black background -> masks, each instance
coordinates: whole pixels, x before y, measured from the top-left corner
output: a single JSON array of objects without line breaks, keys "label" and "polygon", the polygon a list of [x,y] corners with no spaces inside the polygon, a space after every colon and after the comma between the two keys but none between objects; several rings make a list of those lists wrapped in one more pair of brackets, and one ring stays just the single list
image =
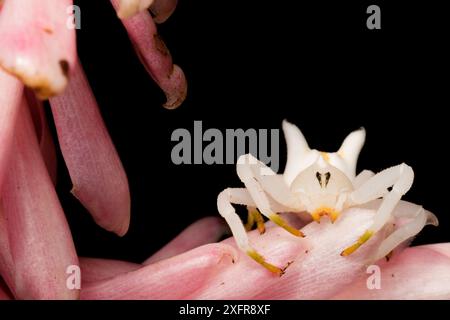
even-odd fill
[{"label": "black background", "polygon": [[[128,174],[132,199],[132,218],[129,233],[121,239],[103,230],[95,224],[87,212],[70,194],[71,183],[60,155],[58,191],[72,230],[79,255],[121,259],[139,262],[151,255],[188,225],[203,216],[217,215],[216,200],[218,193],[227,186],[241,186],[233,165],[173,165],[169,154],[175,143],[169,139],[176,128],[186,128],[193,132],[193,120],[202,120],[204,129],[249,128],[280,128],[282,119],[286,118],[300,127],[312,147],[333,152],[349,132],[363,125],[367,131],[367,140],[359,161],[358,171],[365,168],[376,171],[403,162],[410,164],[416,172],[415,184],[404,199],[420,204],[437,215],[441,224],[440,228],[426,227],[414,243],[450,242],[450,220],[447,202],[448,194],[447,117],[444,110],[448,107],[448,51],[445,47],[445,10],[432,2],[417,5],[409,1],[382,2],[316,1],[312,2],[247,0],[243,1],[181,0],[174,15],[158,29],[171,51],[175,63],[182,67],[188,79],[189,89],[187,100],[178,110],[163,110],[164,95],[148,75],[136,56],[125,32],[108,0],[75,0],[81,9],[81,28],[78,32],[78,48],[80,57],[102,111],[105,121]],[[376,3],[381,7],[382,30],[366,29],[366,7]],[[284,137],[280,138],[282,171],[285,159]]]}]

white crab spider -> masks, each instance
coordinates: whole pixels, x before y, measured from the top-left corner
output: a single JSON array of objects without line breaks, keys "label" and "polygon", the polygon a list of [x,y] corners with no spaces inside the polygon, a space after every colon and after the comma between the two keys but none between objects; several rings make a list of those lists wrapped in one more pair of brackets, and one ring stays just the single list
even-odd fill
[{"label": "white crab spider", "polygon": [[[358,157],[365,140],[365,130],[362,128],[349,134],[337,152],[331,153],[320,152],[309,147],[301,131],[293,124],[283,120],[283,129],[287,143],[288,157],[285,172],[277,175],[267,166],[249,154],[240,157],[237,164],[237,173],[246,188],[228,188],[220,193],[217,200],[219,213],[225,218],[240,249],[246,252],[249,256],[272,272],[282,275],[285,268],[279,268],[269,263],[250,245],[246,231],[232,204],[246,205],[249,209],[249,221],[250,225],[256,220],[260,233],[264,232],[264,223],[261,214],[294,235],[304,237],[303,233],[287,224],[277,213],[284,212],[298,213],[306,211],[319,223],[321,216],[326,215],[334,222],[342,211],[350,207],[363,205],[381,197],[382,203],[377,209],[372,225],[353,245],[342,251],[341,256],[350,255],[395,217],[400,216],[411,218],[410,222],[394,231],[380,245],[374,259],[385,256],[401,243],[415,235],[429,222],[437,225],[437,219],[421,207],[415,205],[413,210],[398,212],[394,210],[401,198],[411,187],[414,177],[413,168],[403,163],[375,174],[367,169],[356,176],[355,172]],[[259,212],[255,210],[250,208],[258,208]]]}]

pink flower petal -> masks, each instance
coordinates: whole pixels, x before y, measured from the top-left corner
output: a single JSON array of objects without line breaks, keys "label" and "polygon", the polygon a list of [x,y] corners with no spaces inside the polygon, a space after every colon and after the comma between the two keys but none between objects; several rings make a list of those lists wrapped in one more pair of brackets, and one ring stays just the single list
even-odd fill
[{"label": "pink flower petal", "polygon": [[440,243],[439,244],[435,244],[425,245],[420,246],[420,248],[423,248],[433,250],[441,254],[450,258],[450,245],[445,243],[444,244]]},{"label": "pink flower petal", "polygon": [[450,257],[448,254],[450,251],[450,244],[441,244],[437,245],[429,246],[410,247],[388,261],[381,261],[378,265],[380,269],[381,273],[380,289],[368,289],[367,283],[368,273],[343,291],[334,297],[336,299],[450,299]]},{"label": "pink flower petal", "polygon": [[24,299],[73,299],[78,297],[80,290],[69,290],[66,283],[68,277],[66,273],[68,266],[79,265],[69,228],[62,209],[42,158],[27,105],[24,100],[20,110],[14,140],[14,157],[11,161],[2,196],[9,240],[9,244],[14,265],[14,285],[13,290],[17,298]]},{"label": "pink flower petal", "polygon": [[[1,192],[6,173],[8,170],[12,152],[14,132],[16,126],[17,118],[22,99],[23,85],[14,77],[0,69],[0,195],[3,193]],[[6,221],[3,210],[2,204],[0,201],[0,273],[10,286],[13,284],[13,272],[14,268],[10,251],[8,236],[6,225]]]},{"label": "pink flower petal", "polygon": [[165,259],[172,257],[205,244],[216,242],[223,236],[228,229],[222,218],[216,217],[206,217],[190,225],[175,238],[153,255],[142,264],[147,265]]},{"label": "pink flower petal", "polygon": [[159,24],[165,22],[172,14],[175,10],[178,2],[178,0],[154,0],[150,8],[153,18],[154,21]]},{"label": "pink flower petal", "polygon": [[107,279],[112,278],[121,274],[137,270],[142,265],[129,262],[122,261],[116,260],[100,259],[92,258],[80,258],[81,269],[82,273],[82,279],[83,283],[87,283],[94,282]]},{"label": "pink flower petal", "polygon": [[27,85],[35,90],[40,99],[44,99],[63,91],[68,81],[68,75],[76,57],[75,30],[67,27],[67,23],[70,17],[66,10],[72,4],[72,0],[16,0],[12,1],[5,1],[0,16],[0,66],[18,77]]},{"label": "pink flower petal", "polygon": [[[178,66],[173,64],[171,55],[167,47],[158,34],[154,23],[149,12],[144,11],[128,19],[121,20],[128,33],[129,37],[133,44],[138,55],[149,73],[152,77],[165,93],[167,100],[163,107],[170,109],[178,108],[186,98],[187,90],[187,84],[185,76],[183,72]],[[118,8],[118,0],[111,0],[116,9]]]},{"label": "pink flower petal", "polygon": [[50,99],[51,108],[56,126],[59,142],[73,185],[72,192],[89,211],[97,223],[105,229],[116,233],[122,237],[127,231],[130,221],[130,197],[127,177],[121,162],[103,121],[95,99],[81,65],[77,62],[68,87],[63,94]]},{"label": "pink flower petal", "polygon": [[87,284],[82,288],[81,299],[179,299],[192,297],[199,288],[208,284],[211,276],[219,274],[233,263],[236,252],[232,247],[224,244],[208,244],[180,255],[167,259],[151,265],[145,266],[135,271],[120,275],[111,279]]},{"label": "pink flower petal", "polygon": [[25,90],[25,94],[29,107],[32,117],[42,155],[43,155],[44,161],[51,178],[54,185],[56,185],[57,171],[57,159],[55,146],[53,140],[47,121],[46,117],[43,103],[39,100],[37,98],[31,90]]},{"label": "pink flower petal", "polygon": [[0,194],[2,189],[4,175],[8,165],[11,152],[10,151],[12,145],[13,133],[16,122],[16,118],[22,97],[23,85],[18,80],[0,69]]}]

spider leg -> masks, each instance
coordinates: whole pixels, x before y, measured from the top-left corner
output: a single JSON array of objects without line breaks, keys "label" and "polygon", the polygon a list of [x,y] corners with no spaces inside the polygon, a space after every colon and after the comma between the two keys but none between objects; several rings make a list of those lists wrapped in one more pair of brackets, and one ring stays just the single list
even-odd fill
[{"label": "spider leg", "polygon": [[373,172],[369,170],[364,170],[358,174],[353,181],[353,185],[355,189],[357,189],[361,186],[368,180],[375,175],[374,172]]},{"label": "spider leg", "polygon": [[[411,167],[405,164],[401,164],[382,171],[370,178],[357,189],[350,194],[350,201],[352,205],[363,204],[376,199],[382,196],[383,200],[374,217],[373,223],[359,239],[352,245],[341,252],[341,256],[347,256],[351,254],[372,237],[372,235],[380,230],[392,217],[393,210],[397,205],[402,197],[410,188],[413,182],[414,177],[414,173]],[[392,185],[392,191],[388,190]]]},{"label": "spider leg", "polygon": [[[240,156],[237,166],[237,172],[239,177],[244,184],[260,212],[270,220],[295,236],[304,237],[303,233],[299,230],[291,226],[272,209],[269,198],[267,197],[266,192],[276,201],[287,207],[293,207],[296,200],[285,183],[281,176],[276,175],[273,171],[255,158],[250,154]],[[301,211],[303,210],[297,205],[296,211]]]},{"label": "spider leg", "polygon": [[264,257],[260,254],[250,245],[247,233],[240,218],[236,213],[231,203],[252,206],[254,206],[254,202],[244,188],[228,188],[221,192],[218,197],[217,203],[219,212],[228,224],[234,237],[238,247],[254,260],[270,271],[280,276],[284,274],[284,268],[280,268],[266,261]]},{"label": "spider leg", "polygon": [[248,215],[247,222],[245,226],[246,231],[250,231],[256,222],[257,228],[259,231],[262,235],[265,231],[265,223],[263,218],[261,214],[257,209],[256,207],[248,206],[247,207]]},{"label": "spider leg", "polygon": [[255,222],[255,218],[252,211],[257,209],[249,206],[247,206],[247,221],[245,225],[246,232],[247,231],[251,231],[256,221]]},{"label": "spider leg", "polygon": [[413,237],[422,230],[425,225],[430,224],[437,226],[438,225],[438,221],[435,215],[428,211],[424,210],[422,206],[417,205],[405,202],[400,202],[394,211],[393,215],[397,218],[409,218],[411,221],[403,225],[391,234],[381,243],[372,260],[375,261],[390,254],[395,248],[405,241]]}]

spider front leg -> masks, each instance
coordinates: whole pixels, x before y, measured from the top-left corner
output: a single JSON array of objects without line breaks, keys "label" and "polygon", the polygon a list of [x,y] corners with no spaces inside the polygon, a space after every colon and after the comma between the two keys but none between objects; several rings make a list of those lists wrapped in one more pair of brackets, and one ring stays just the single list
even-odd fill
[{"label": "spider front leg", "polygon": [[292,194],[281,176],[277,175],[268,167],[250,154],[242,155],[238,160],[237,169],[238,176],[245,185],[254,202],[261,213],[273,222],[295,236],[304,237],[304,234],[299,230],[291,226],[272,209],[269,198],[267,197],[266,192],[277,202],[287,208],[291,208],[295,211],[304,211]]},{"label": "spider front leg", "polygon": [[255,204],[246,189],[242,188],[228,188],[221,192],[218,197],[217,203],[219,212],[228,224],[234,237],[238,247],[245,252],[254,260],[270,271],[280,276],[284,274],[285,268],[280,268],[266,261],[264,257],[260,254],[250,245],[247,233],[243,224],[240,218],[236,213],[232,203],[255,207]]},{"label": "spider front leg", "polygon": [[422,206],[417,205],[403,201],[401,201],[397,206],[393,214],[395,218],[407,218],[411,220],[396,230],[383,241],[378,248],[372,260],[376,261],[388,255],[403,242],[413,237],[420,232],[425,225],[430,224],[436,226],[438,225],[438,220],[436,216],[430,212],[425,210]]},{"label": "spider front leg", "polygon": [[[401,164],[384,170],[369,179],[357,189],[351,193],[349,199],[352,205],[358,205],[363,204],[383,196],[383,200],[374,217],[373,223],[365,233],[352,245],[341,252],[341,256],[347,256],[351,254],[367,241],[387,223],[392,217],[392,213],[394,209],[399,202],[402,196],[409,190],[412,185],[414,177],[414,173],[411,167],[405,164]],[[392,186],[392,189],[389,193],[388,188]]]}]

